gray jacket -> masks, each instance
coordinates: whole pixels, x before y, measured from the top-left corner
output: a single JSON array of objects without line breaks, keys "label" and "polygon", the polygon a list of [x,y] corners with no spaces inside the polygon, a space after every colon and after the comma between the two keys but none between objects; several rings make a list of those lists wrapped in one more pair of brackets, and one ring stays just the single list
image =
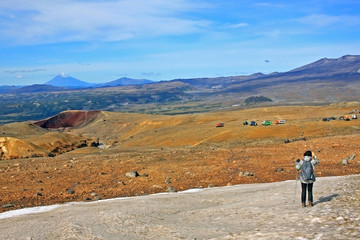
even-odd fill
[{"label": "gray jacket", "polygon": [[[296,163],[296,169],[299,170],[302,168],[302,165],[304,161],[310,161],[311,165],[312,164],[314,170],[314,166],[318,164],[319,162],[317,157],[315,156],[312,157],[308,156],[304,156],[304,159],[299,161],[299,162]],[[300,175],[300,181],[303,183],[312,183],[316,181],[314,180],[308,180],[302,179],[301,173]],[[315,174],[314,175],[315,177]]]}]

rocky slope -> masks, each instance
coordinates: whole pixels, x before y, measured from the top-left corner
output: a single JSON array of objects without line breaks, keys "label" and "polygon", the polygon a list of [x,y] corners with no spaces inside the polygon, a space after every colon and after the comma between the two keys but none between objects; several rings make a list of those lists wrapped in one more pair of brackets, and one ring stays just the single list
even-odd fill
[{"label": "rocky slope", "polygon": [[[102,112],[89,122],[60,132],[56,129],[45,129],[28,122],[0,126],[0,133],[3,138],[16,138],[48,154],[52,153],[51,157],[36,157],[27,154],[32,152],[30,148],[18,151],[25,158],[13,157],[8,160],[0,160],[0,211],[6,211],[20,208],[73,201],[91,201],[116,197],[142,195],[200,187],[231,185],[245,183],[256,183],[282,181],[295,178],[295,161],[308,149],[314,151],[321,163],[316,169],[318,176],[346,175],[360,173],[359,120],[344,121],[338,119],[325,122],[321,118],[358,112],[359,107],[357,103],[326,106],[270,107],[235,111],[231,110],[211,113],[173,116],[116,113]],[[253,127],[241,124],[245,120],[257,120],[260,126]],[[99,142],[99,147],[90,147],[88,139],[94,139]],[[261,126],[261,120],[271,120],[273,124],[269,126]],[[286,123],[282,125],[275,125],[274,120],[285,119]],[[129,177],[128,172],[137,171],[137,177]],[[215,128],[217,122],[223,122],[225,127]]]}]

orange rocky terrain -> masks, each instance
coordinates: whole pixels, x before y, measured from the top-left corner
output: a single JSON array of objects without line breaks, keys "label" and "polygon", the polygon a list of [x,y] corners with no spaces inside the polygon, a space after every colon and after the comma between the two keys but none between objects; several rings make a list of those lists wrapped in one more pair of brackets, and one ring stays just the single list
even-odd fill
[{"label": "orange rocky terrain", "polygon": [[[122,113],[93,111],[94,112],[68,111],[39,122],[28,122],[7,124],[0,127],[0,212],[27,207],[74,201],[92,201],[109,198],[141,195],[169,191],[179,191],[191,188],[223,186],[237,184],[282,181],[296,178],[295,162],[308,148],[318,156],[320,163],[315,170],[317,176],[347,175],[360,173],[360,120],[343,121],[338,119],[324,122],[321,118],[358,113],[359,103],[345,103],[326,106],[295,106],[256,108],[243,110],[234,109],[207,113],[171,116]],[[258,126],[243,125],[244,120],[258,122]],[[273,124],[269,126],[261,126],[262,120],[270,120]],[[276,120],[286,120],[285,124],[274,124]],[[218,122],[224,123],[224,127],[215,127]]]}]

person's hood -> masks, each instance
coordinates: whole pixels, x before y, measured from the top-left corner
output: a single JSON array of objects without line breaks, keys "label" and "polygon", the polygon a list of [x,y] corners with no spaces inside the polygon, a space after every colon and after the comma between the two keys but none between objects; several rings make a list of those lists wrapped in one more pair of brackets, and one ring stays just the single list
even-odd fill
[{"label": "person's hood", "polygon": [[311,161],[312,159],[312,157],[310,156],[304,156],[304,161]]}]

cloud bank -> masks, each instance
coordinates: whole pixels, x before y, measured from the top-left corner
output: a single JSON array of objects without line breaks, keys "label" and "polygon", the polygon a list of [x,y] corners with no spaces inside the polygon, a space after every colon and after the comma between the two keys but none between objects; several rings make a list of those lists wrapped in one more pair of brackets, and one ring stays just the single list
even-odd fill
[{"label": "cloud bank", "polygon": [[151,37],[165,35],[177,35],[188,34],[200,31],[211,23],[210,22],[183,16],[185,11],[187,13],[194,11],[200,7],[204,7],[204,4],[198,4],[185,0],[158,0],[146,1],[142,0],[120,1],[78,1],[62,0],[56,1],[38,0],[34,1],[20,0],[0,1],[0,18],[4,20],[0,22],[0,40],[7,40],[12,39],[17,44],[40,44],[58,42],[81,41],[117,41],[134,38],[139,36],[144,37]]}]

